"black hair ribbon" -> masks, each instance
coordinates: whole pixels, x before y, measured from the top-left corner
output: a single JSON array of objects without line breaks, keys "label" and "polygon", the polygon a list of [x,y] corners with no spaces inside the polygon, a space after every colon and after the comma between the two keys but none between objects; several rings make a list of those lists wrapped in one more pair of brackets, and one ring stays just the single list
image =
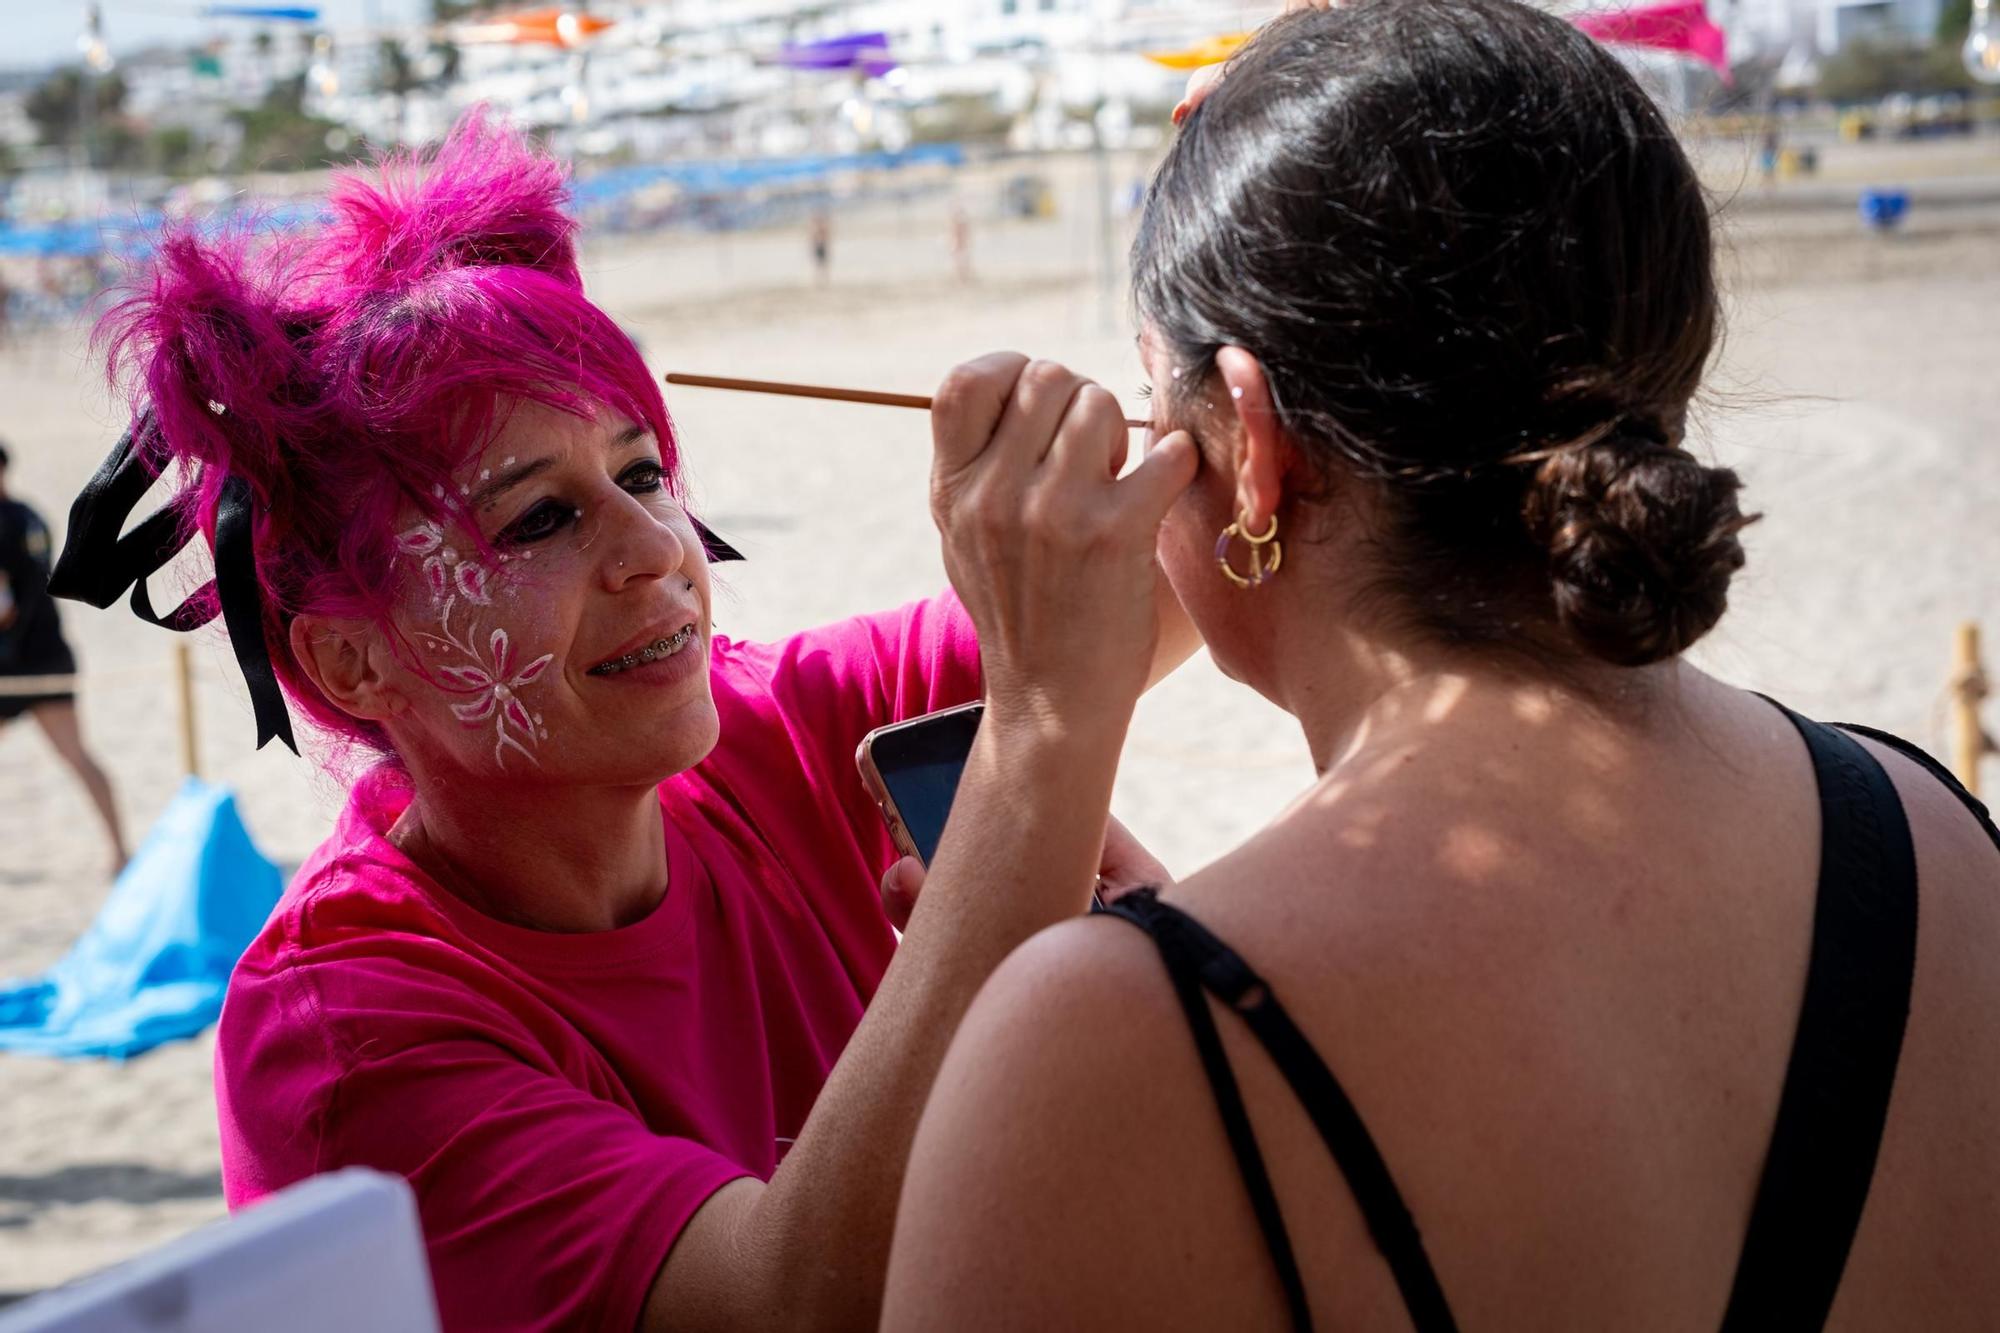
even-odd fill
[{"label": "black hair ribbon", "polygon": [[[248,483],[236,475],[225,477],[214,516],[214,579],[163,617],[153,609],[146,579],[175,557],[193,535],[180,513],[163,507],[120,536],[124,523],[158,476],[147,458],[157,426],[150,410],[140,413],[71,506],[67,540],[47,583],[51,595],[107,609],[130,587],[132,612],[148,623],[183,633],[208,623],[220,609],[238,665],[248,688],[257,725],[257,749],[275,737],[298,754],[288,714],[263,635],[262,596],[255,569],[252,495]],[[743,554],[697,519],[693,521],[709,562],[741,561]]]},{"label": "black hair ribbon", "polygon": [[742,561],[747,558],[736,548],[714,532],[698,519],[692,519],[693,525],[703,545],[709,563],[718,563],[730,561]]},{"label": "black hair ribbon", "polygon": [[64,547],[49,578],[49,593],[106,610],[130,587],[130,608],[145,622],[178,632],[193,630],[213,620],[218,605],[249,692],[257,725],[257,749],[275,737],[298,754],[290,720],[263,635],[262,597],[255,569],[252,496],[247,482],[233,474],[224,479],[215,514],[214,579],[162,617],[152,605],[145,580],[180,552],[194,533],[180,513],[162,507],[121,537],[122,525],[157,477],[147,457],[156,425],[151,411],[141,412],[72,504]]}]

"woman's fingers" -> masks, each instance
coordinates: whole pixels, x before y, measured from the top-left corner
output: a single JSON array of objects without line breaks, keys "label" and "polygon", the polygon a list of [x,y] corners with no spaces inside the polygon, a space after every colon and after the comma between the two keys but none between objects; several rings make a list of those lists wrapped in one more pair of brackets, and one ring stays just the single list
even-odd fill
[{"label": "woman's fingers", "polygon": [[957,366],[946,377],[933,398],[932,415],[935,466],[940,476],[965,470],[986,450],[1015,393],[1016,385],[1030,359],[1014,352],[995,352]]},{"label": "woman's fingers", "polygon": [[1167,888],[1173,884],[1174,878],[1164,865],[1148,851],[1114,815],[1108,818],[1099,874],[1100,898],[1108,903],[1139,887]]},{"label": "woman's fingers", "polygon": [[1070,414],[1071,405],[1090,382],[1052,361],[1026,359],[1010,353],[986,356],[953,370],[933,402],[934,455],[933,506],[942,527],[952,509],[981,516],[984,527],[1007,521],[1021,488],[1029,484]]},{"label": "woman's fingers", "polygon": [[1205,99],[1221,79],[1225,66],[1219,63],[1200,67],[1192,73],[1185,88],[1183,97],[1172,112],[1172,123],[1177,126]]},{"label": "woman's fingers", "polygon": [[[1162,441],[1125,477],[1115,475],[1129,441],[1122,411],[1108,392],[1057,365],[984,359],[955,372],[944,395],[932,499],[948,572],[980,632],[991,722],[1016,707],[1044,720],[1053,709],[1070,717],[1110,718],[1131,707],[1149,675],[1158,633],[1154,550],[1160,520],[1197,470],[1192,442],[1182,433]],[[991,437],[981,441],[952,440],[949,433],[990,424]],[[1001,404],[999,381],[1013,377]]]},{"label": "woman's fingers", "polygon": [[1048,451],[1049,462],[1067,485],[1112,481],[1122,465],[1131,428],[1126,425],[1122,409],[1113,395],[1095,383],[1079,380],[1079,387],[1071,399]]},{"label": "woman's fingers", "polygon": [[899,931],[907,929],[909,921],[924,884],[926,873],[922,862],[913,857],[905,856],[893,863],[884,873],[880,886],[883,910],[891,925]]},{"label": "woman's fingers", "polygon": [[1025,472],[1032,469],[1048,456],[1078,397],[1091,386],[1088,380],[1053,361],[1033,360],[1020,372],[1013,394],[997,428],[990,450],[995,463],[1010,466]]},{"label": "woman's fingers", "polygon": [[934,507],[948,540],[953,519],[975,517],[982,528],[1036,526],[1058,533],[1083,520],[1099,523],[1111,512],[1134,507],[1145,530],[1132,535],[1150,551],[1153,526],[1193,476],[1194,450],[1184,431],[1157,440],[1128,477],[1117,476],[1129,453],[1129,430],[1119,403],[1108,391],[1059,365],[1006,353],[979,358],[952,371],[936,396],[932,413],[935,439]]},{"label": "woman's fingers", "polygon": [[[1226,62],[1199,67],[1190,76],[1182,98],[1172,111],[1172,123],[1177,127],[1209,95],[1220,82],[1227,67]],[[1333,7],[1337,0],[1285,0],[1284,13],[1307,9],[1327,10]]]},{"label": "woman's fingers", "polygon": [[1156,441],[1137,467],[1117,483],[1119,498],[1132,512],[1135,522],[1149,533],[1156,530],[1175,500],[1194,481],[1200,458],[1192,437],[1187,431],[1174,431]]}]

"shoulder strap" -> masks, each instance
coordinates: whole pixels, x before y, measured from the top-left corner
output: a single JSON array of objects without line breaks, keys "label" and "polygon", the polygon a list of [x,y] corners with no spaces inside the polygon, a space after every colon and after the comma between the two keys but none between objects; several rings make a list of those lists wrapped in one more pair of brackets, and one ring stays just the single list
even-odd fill
[{"label": "shoulder strap", "polygon": [[1837,725],[1840,730],[1868,737],[1891,748],[1923,767],[1972,813],[1996,847],[2000,850],[2000,828],[1996,826],[1988,807],[1968,790],[1952,772],[1921,747],[1895,734],[1859,724],[1843,723]]},{"label": "shoulder strap", "polygon": [[1208,989],[1240,1015],[1265,1048],[1309,1114],[1354,1195],[1374,1241],[1391,1270],[1417,1333],[1454,1333],[1456,1325],[1421,1240],[1420,1233],[1375,1142],[1348,1095],[1262,979],[1245,962],[1190,917],[1186,925],[1213,946],[1201,976]]},{"label": "shoulder strap", "polygon": [[1773,1133],[1722,1328],[1725,1333],[1822,1327],[1835,1296],[1868,1194],[1888,1111],[1908,1013],[1915,962],[1918,898],[1914,852],[1906,819],[1886,772],[1852,737],[1785,711],[1810,750],[1820,794],[1822,825],[1821,862],[1807,982]]},{"label": "shoulder strap", "polygon": [[[1201,1010],[1197,1041],[1203,1024],[1214,1041],[1214,1023],[1195,981],[1243,1017],[1303,1104],[1354,1195],[1372,1237],[1391,1270],[1418,1333],[1454,1333],[1456,1326],[1414,1223],[1371,1136],[1343,1088],[1287,1014],[1268,985],[1238,955],[1193,918],[1148,893],[1128,896],[1109,909],[1151,933],[1176,974],[1176,989]],[[1218,1040],[1215,1055],[1228,1067]],[[1280,1268],[1290,1262],[1289,1244]],[[1229,1094],[1237,1096],[1232,1075]]]},{"label": "shoulder strap", "polygon": [[1102,910],[1103,914],[1121,917],[1153,937],[1189,1024],[1259,1225],[1276,1266],[1295,1330],[1309,1331],[1313,1326],[1302,1281],[1285,1226],[1232,1069],[1198,981],[1201,961],[1187,936],[1177,927],[1188,918],[1163,904],[1150,888],[1130,892]]}]

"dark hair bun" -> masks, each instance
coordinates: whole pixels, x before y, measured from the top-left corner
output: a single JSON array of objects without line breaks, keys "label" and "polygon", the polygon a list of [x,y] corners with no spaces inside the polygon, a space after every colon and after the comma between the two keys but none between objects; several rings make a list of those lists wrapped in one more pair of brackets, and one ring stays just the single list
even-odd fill
[{"label": "dark hair bun", "polygon": [[1529,486],[1525,514],[1530,532],[1548,550],[1550,583],[1557,620],[1586,651],[1614,664],[1636,666],[1667,659],[1687,649],[1717,622],[1726,608],[1730,580],[1746,559],[1737,533],[1756,517],[1742,514],[1737,499],[1741,484],[1735,471],[1706,465],[1681,448],[1631,432],[1615,432],[1597,442],[1562,450],[1541,463]]}]

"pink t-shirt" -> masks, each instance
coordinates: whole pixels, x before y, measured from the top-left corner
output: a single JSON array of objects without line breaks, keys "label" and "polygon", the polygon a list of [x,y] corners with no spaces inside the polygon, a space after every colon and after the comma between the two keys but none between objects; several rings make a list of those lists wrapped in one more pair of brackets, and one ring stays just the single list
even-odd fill
[{"label": "pink t-shirt", "polygon": [[220,1024],[215,1075],[226,1198],[233,1208],[314,1173],[356,1163],[402,1174],[416,1191],[444,1322],[451,1329],[630,1329],[677,1233],[717,1187],[744,1175],[768,1179],[801,1126],[887,967],[895,944],[877,895],[893,846],[852,765],[856,743],[869,728],[977,697],[980,677],[975,630],[950,593],[885,614],[851,620],[770,646],[713,641],[712,676],[723,741],[706,761],[660,786],[670,877],[664,900],[646,920],[608,932],[568,935],[527,930],[486,917],[438,887],[383,837],[409,798],[381,769],[358,783],[333,835],[302,868],[235,972]]}]

